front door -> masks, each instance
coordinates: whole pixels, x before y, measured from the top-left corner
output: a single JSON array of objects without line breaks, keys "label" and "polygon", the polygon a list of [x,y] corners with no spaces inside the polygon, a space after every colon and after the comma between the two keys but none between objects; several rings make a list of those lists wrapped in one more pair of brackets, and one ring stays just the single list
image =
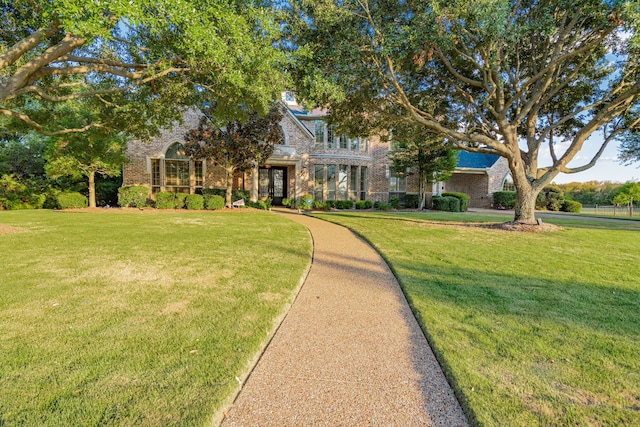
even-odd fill
[{"label": "front door", "polygon": [[282,205],[282,199],[287,196],[287,169],[282,167],[273,167],[269,168],[259,168],[259,198],[264,198],[268,197],[272,199],[272,204],[277,206]]}]

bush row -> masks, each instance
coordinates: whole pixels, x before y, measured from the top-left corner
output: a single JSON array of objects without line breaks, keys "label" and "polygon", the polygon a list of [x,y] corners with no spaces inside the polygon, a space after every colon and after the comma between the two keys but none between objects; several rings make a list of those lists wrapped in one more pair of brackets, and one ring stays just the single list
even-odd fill
[{"label": "bush row", "polygon": [[[542,210],[559,211],[577,213],[582,212],[582,204],[576,201],[564,199],[564,195],[561,189],[553,184],[544,188],[538,195],[536,202],[536,209]],[[495,209],[513,209],[516,204],[516,191],[498,191],[493,194],[493,204]]]},{"label": "bush row", "polygon": [[467,211],[469,204],[470,200],[470,196],[464,193],[456,192],[447,192],[439,196],[433,196],[433,209],[435,210],[455,212],[463,212]]}]

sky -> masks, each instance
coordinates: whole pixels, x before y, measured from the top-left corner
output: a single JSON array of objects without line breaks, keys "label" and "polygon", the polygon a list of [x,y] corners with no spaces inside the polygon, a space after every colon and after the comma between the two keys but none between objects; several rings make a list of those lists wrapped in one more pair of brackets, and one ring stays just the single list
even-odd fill
[{"label": "sky", "polygon": [[[629,181],[640,181],[640,162],[635,163],[630,166],[625,166],[618,161],[618,146],[614,144],[608,147],[597,162],[593,167],[583,172],[572,174],[560,174],[554,178],[553,182],[560,184],[573,182],[602,181],[609,181],[623,183]],[[581,152],[577,154],[573,161],[568,165],[574,167],[583,165],[589,162],[599,147],[601,139],[593,137],[586,142]],[[539,166],[551,165],[551,158],[547,151],[540,153],[539,162]],[[562,149],[559,146],[557,150]]]}]

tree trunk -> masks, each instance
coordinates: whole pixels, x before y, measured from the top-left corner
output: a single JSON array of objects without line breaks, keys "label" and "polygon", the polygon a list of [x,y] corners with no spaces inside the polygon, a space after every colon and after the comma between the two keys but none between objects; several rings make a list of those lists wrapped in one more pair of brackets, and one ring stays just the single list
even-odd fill
[{"label": "tree trunk", "polygon": [[518,183],[514,175],[514,184],[516,188],[516,201],[514,222],[531,223],[536,223],[535,212],[535,205],[538,194],[540,190],[536,190],[527,182],[523,183],[519,181]]},{"label": "tree trunk", "polygon": [[228,167],[224,170],[226,170],[226,207],[231,208],[232,206],[232,190],[233,180],[234,168],[232,167]]},{"label": "tree trunk", "polygon": [[91,208],[95,208],[96,206],[96,202],[95,181],[95,172],[91,171],[88,176],[89,186],[88,184],[89,194],[89,207]]},{"label": "tree trunk", "polygon": [[418,209],[422,211],[425,207],[426,201],[426,193],[427,181],[426,177],[420,175],[419,180],[420,184],[419,189],[419,198]]}]

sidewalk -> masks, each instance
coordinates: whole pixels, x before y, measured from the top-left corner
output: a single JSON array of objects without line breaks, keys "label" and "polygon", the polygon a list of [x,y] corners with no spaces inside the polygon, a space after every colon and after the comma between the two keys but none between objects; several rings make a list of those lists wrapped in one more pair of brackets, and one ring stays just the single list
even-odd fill
[{"label": "sidewalk", "polygon": [[309,426],[313,425],[348,426],[374,425],[421,426],[467,426],[467,421],[408,306],[397,282],[384,261],[370,246],[345,228],[303,215],[281,211],[292,219],[308,227],[314,240],[314,259],[308,276],[296,300],[223,421],[221,426]]}]

